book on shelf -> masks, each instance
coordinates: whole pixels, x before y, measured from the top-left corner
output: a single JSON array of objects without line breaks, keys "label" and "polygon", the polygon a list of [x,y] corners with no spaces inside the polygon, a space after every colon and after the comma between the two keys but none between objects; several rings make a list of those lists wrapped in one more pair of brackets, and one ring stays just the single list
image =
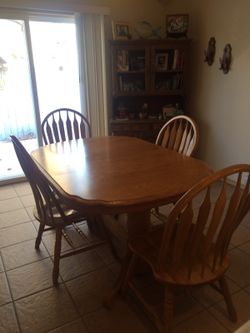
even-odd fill
[{"label": "book on shelf", "polygon": [[126,93],[129,92],[143,92],[145,89],[145,84],[143,80],[130,80],[126,79],[121,75],[119,75],[118,82],[119,91],[122,92]]},{"label": "book on shelf", "polygon": [[145,70],[145,55],[130,55],[129,58],[129,70],[134,71],[141,71]]},{"label": "book on shelf", "polygon": [[117,51],[116,64],[117,70],[120,71],[127,71],[129,70],[128,55],[128,51],[123,49]]},{"label": "book on shelf", "polygon": [[179,50],[177,49],[175,49],[174,52],[173,63],[172,70],[175,71],[178,69],[179,54]]}]

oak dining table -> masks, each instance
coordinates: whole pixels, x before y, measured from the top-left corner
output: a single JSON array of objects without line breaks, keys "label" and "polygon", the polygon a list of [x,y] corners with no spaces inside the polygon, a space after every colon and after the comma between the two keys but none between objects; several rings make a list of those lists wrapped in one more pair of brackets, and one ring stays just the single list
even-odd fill
[{"label": "oak dining table", "polygon": [[31,154],[36,163],[47,178],[62,194],[66,201],[71,207],[82,211],[88,216],[98,216],[106,214],[128,213],[128,237],[132,238],[148,229],[150,224],[150,212],[151,208],[159,206],[175,201],[198,181],[212,173],[207,164],[197,159],[183,156],[176,152],[133,137],[107,136],[74,140],[47,145],[34,150]]}]

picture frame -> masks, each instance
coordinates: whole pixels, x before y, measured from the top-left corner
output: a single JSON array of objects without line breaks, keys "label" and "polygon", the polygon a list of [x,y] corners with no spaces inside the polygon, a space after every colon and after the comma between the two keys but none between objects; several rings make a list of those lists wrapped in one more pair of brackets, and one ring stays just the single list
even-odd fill
[{"label": "picture frame", "polygon": [[156,62],[155,67],[156,65],[156,70],[167,70],[168,66],[168,54],[166,53],[160,53],[156,54]]},{"label": "picture frame", "polygon": [[172,37],[176,38],[181,37],[185,37],[187,36],[189,21],[189,15],[187,14],[176,14],[172,15],[167,15],[166,20],[167,37]]},{"label": "picture frame", "polygon": [[131,38],[130,30],[130,26],[128,22],[124,22],[118,21],[120,22],[114,21],[112,23],[113,39],[118,40],[126,40]]}]

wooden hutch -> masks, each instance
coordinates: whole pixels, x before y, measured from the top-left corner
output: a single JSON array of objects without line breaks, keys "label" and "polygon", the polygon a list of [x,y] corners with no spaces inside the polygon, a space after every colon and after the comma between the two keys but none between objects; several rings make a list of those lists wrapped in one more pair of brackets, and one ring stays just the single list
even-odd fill
[{"label": "wooden hutch", "polygon": [[[109,124],[110,135],[122,135],[135,136],[149,141],[154,142],[159,131],[167,119],[171,118],[171,109],[175,108],[177,104],[183,111],[185,92],[185,78],[189,40],[187,39],[163,39],[159,40],[121,40],[111,41],[112,69],[112,114]],[[168,111],[163,117],[163,108]]]}]

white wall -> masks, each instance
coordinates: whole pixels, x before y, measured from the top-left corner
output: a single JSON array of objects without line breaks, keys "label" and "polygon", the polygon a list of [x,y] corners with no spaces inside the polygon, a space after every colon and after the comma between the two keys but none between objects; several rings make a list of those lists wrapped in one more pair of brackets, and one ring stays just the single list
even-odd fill
[{"label": "white wall", "polygon": [[[192,39],[192,46],[190,62],[191,66],[189,76],[189,93],[188,110],[197,121],[201,132],[201,138],[199,156],[216,169],[235,163],[250,163],[250,19],[250,0],[212,0],[208,1],[190,0],[169,0],[169,4],[166,8],[166,12],[173,13],[190,13],[190,26],[189,35]],[[233,60],[230,72],[225,75],[219,69],[219,59],[222,55],[225,43],[231,43]],[[210,68],[204,61],[204,51],[211,36],[216,37],[216,54],[214,63]],[[164,13],[161,18],[162,23],[165,19]]]}]

